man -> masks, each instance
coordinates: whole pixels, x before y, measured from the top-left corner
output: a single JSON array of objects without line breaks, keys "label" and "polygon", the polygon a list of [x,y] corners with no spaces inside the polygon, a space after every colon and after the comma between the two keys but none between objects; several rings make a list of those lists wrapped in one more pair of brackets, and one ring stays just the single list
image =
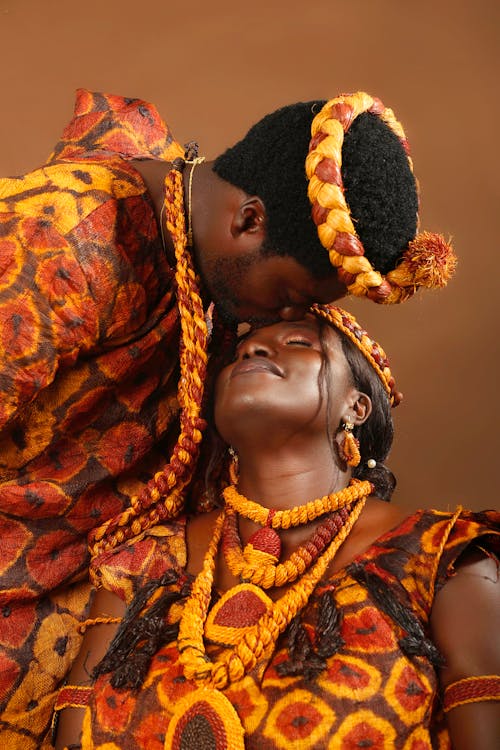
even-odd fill
[{"label": "man", "polygon": [[[78,624],[85,618],[89,603],[86,540],[105,549],[179,511],[196,459],[203,426],[200,415],[207,351],[206,309],[212,299],[222,321],[299,319],[313,301],[330,302],[348,291],[385,302],[404,300],[420,285],[443,285],[453,264],[447,245],[429,234],[416,239],[417,191],[401,128],[389,110],[366,94],[284,108],[258,123],[243,140],[212,163],[203,163],[178,145],[153,107],[142,101],[79,91],[74,117],[46,165],[25,176],[0,181],[0,525],[3,543],[0,552],[0,693],[2,737],[10,748],[35,748],[46,733],[55,694],[79,648]],[[146,537],[139,556],[126,561],[123,580],[125,599],[138,581],[155,572],[148,568],[151,539]]]}]

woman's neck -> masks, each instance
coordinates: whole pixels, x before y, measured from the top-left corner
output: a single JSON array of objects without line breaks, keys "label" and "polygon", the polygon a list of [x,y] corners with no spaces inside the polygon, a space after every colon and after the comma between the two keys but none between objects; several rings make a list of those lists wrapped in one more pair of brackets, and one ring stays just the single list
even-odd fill
[{"label": "woman's neck", "polygon": [[269,508],[280,510],[293,507],[341,490],[349,484],[350,472],[343,471],[339,466],[329,446],[315,446],[315,450],[307,449],[301,451],[293,450],[284,445],[281,450],[276,448],[248,453],[239,453],[239,466],[238,491],[248,498]]},{"label": "woman's neck", "polygon": [[[350,475],[340,469],[328,445],[328,450],[317,449],[314,454],[306,449],[298,452],[287,450],[269,450],[257,457],[255,451],[251,452],[252,460],[243,452],[240,461],[240,468],[237,490],[241,495],[270,509],[283,510],[302,505],[314,500],[342,490],[349,484]],[[282,551],[282,559],[286,559],[302,545],[308,541],[325,520],[323,516],[311,522],[279,531]],[[240,514],[238,524],[241,542],[244,546],[261,526]],[[219,571],[219,575],[223,575],[223,567]]]}]

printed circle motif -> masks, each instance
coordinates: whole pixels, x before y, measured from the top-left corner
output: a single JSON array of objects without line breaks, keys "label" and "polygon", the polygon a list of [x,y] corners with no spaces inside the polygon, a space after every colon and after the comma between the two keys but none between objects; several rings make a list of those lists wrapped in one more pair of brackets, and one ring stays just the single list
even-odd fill
[{"label": "printed circle motif", "polygon": [[370,748],[370,750],[393,750],[395,745],[396,733],[392,725],[386,720],[368,710],[361,710],[349,715],[343,722],[328,745],[328,750],[357,750],[361,748]]},{"label": "printed circle motif", "polygon": [[170,723],[165,741],[165,750],[199,750],[204,747],[213,750],[244,750],[244,731],[234,708],[227,698],[219,691],[207,688],[201,688],[187,696],[178,703],[173,717]]},{"label": "printed circle motif", "polygon": [[317,743],[326,739],[336,721],[335,713],[325,702],[305,690],[296,689],[278,701],[269,714],[264,729],[263,734],[274,742],[279,749],[288,750],[292,747],[298,750],[307,750]]}]

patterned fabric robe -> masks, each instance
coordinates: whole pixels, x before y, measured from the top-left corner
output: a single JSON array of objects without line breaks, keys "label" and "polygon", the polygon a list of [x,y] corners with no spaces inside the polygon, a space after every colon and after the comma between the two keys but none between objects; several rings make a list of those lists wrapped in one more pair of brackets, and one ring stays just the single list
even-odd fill
[{"label": "patterned fabric robe", "polygon": [[178,318],[172,286],[174,272],[168,265],[149,193],[140,175],[127,161],[133,158],[171,160],[184,154],[154,108],[143,101],[78,90],[75,114],[46,165],[28,174],[0,180],[0,731],[5,748],[28,750],[37,747],[50,719],[54,693],[79,649],[78,623],[85,617],[90,591],[86,542],[88,531],[120,511],[165,462],[172,441],[177,438]]},{"label": "patterned fabric robe", "polygon": [[[404,646],[408,626],[383,604],[376,592],[384,589],[388,599],[402,604],[422,633],[428,635],[430,614],[435,595],[452,573],[457,558],[475,543],[483,549],[500,550],[500,513],[494,512],[453,514],[429,510],[417,512],[375,542],[344,569],[320,583],[302,614],[310,643],[314,649],[319,596],[332,594],[342,618],[341,631],[342,644],[337,653],[327,659],[326,668],[314,678],[279,675],[278,666],[289,659],[285,637],[268,660],[258,663],[251,673],[220,692],[185,679],[176,642],[162,647],[154,658],[142,689],[136,693],[112,688],[107,674],[97,680],[86,714],[83,747],[111,750],[203,750],[235,750],[244,746],[248,750],[358,750],[364,746],[373,750],[407,750],[450,749],[450,742],[443,718],[437,672],[424,648],[422,655],[410,656]],[[137,566],[154,568],[147,534],[97,558],[91,563],[104,586],[129,599],[132,594],[124,569],[127,556],[133,555]],[[154,530],[163,540],[162,562],[156,561],[158,575],[168,568],[177,573],[180,586],[185,580],[186,551],[184,525],[181,521]],[[234,628],[231,618],[237,616],[241,626],[248,611],[241,607],[225,618],[223,609],[215,618],[219,630],[210,628],[223,639],[225,627]],[[212,660],[224,651],[219,645],[206,648]],[[174,604],[170,616],[174,620],[180,616],[180,604]]]}]

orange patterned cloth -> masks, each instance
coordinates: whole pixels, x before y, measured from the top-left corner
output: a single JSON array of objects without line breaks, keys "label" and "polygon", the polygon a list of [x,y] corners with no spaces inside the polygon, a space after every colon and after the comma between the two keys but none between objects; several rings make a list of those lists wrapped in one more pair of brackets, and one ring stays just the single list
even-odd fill
[{"label": "orange patterned cloth", "polygon": [[[244,747],[248,750],[353,750],[362,747],[409,750],[450,749],[450,743],[443,716],[436,669],[426,656],[407,657],[400,643],[408,634],[397,619],[383,610],[366,581],[369,574],[412,613],[426,634],[435,593],[452,573],[454,563],[467,546],[478,542],[483,549],[500,550],[500,514],[494,511],[474,514],[465,511],[458,515],[428,510],[415,513],[375,542],[350,565],[319,585],[303,614],[307,633],[314,644],[319,595],[331,592],[342,615],[341,635],[343,643],[338,652],[327,660],[327,668],[309,681],[302,676],[280,676],[276,668],[289,657],[282,641],[268,662],[258,664],[254,671],[219,693],[184,678],[176,643],[164,646],[155,656],[143,688],[137,693],[112,689],[107,674],[98,679],[85,719],[83,749],[104,747],[108,750],[178,750],[189,747],[222,749],[243,747],[235,728],[240,721],[245,728]],[[186,550],[182,522],[164,528],[167,554],[181,581],[185,581]],[[92,563],[112,588],[120,580],[120,563],[130,543],[112,553],[107,553]],[[209,646],[208,653],[213,659],[220,651],[220,647]]]},{"label": "orange patterned cloth", "polygon": [[55,693],[80,647],[77,625],[86,615],[90,592],[86,539],[89,531],[122,509],[169,456],[170,441],[177,437],[178,318],[173,291],[173,269],[168,266],[149,194],[140,175],[128,161],[133,158],[171,160],[184,154],[153,106],[141,101],[79,90],[73,118],[46,164],[28,175],[0,180],[0,733],[6,748],[35,749],[49,722]]}]

